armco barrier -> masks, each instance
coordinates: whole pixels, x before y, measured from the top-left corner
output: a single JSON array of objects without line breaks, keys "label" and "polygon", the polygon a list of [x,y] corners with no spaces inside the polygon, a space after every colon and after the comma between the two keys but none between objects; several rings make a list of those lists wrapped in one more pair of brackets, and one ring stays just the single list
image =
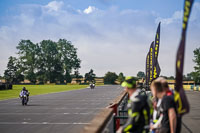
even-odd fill
[{"label": "armco barrier", "polygon": [[120,119],[115,119],[116,116],[118,116],[118,109],[119,107],[126,95],[126,92],[123,91],[108,107],[104,109],[97,115],[94,118],[90,123],[90,124],[86,126],[82,132],[83,133],[114,133],[116,129],[118,129],[120,125]]}]

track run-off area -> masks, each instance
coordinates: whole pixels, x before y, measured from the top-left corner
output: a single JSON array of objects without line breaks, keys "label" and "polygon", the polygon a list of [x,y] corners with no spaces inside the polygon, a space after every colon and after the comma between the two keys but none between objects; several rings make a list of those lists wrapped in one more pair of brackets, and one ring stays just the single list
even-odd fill
[{"label": "track run-off area", "polygon": [[[110,85],[108,86],[98,86],[93,90],[87,88],[80,90],[76,90],[49,94],[33,96],[30,96],[30,100],[27,106],[22,106],[19,98],[15,99],[5,100],[0,101],[0,133],[27,133],[25,132],[33,133],[77,133],[81,132],[86,125],[90,124],[91,120],[103,109],[109,105],[123,90],[123,88],[119,86],[115,85]],[[182,129],[182,133],[199,133],[200,117],[200,91],[186,91],[187,96],[190,104],[190,113],[183,116],[183,120]]]}]

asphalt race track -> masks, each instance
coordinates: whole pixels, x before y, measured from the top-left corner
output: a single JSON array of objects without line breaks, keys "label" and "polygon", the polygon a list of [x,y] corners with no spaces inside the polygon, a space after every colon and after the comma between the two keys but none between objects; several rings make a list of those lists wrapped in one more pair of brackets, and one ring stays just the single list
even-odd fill
[{"label": "asphalt race track", "polygon": [[92,90],[88,88],[81,90],[77,90],[59,93],[46,94],[46,95],[31,96],[29,101],[28,106],[22,106],[20,99],[12,99],[8,100],[0,101],[0,133],[79,133],[85,125],[86,126],[99,111],[107,106],[121,93],[123,89],[119,86],[100,86]]},{"label": "asphalt race track", "polygon": [[187,96],[190,104],[190,110],[189,114],[187,114],[183,116],[182,133],[200,133],[200,92],[198,91],[186,91]]},{"label": "asphalt race track", "polygon": [[[48,94],[45,95],[31,96],[28,106],[22,106],[20,99],[12,99],[8,100],[0,101],[0,133],[62,133],[79,133],[83,127],[90,123],[92,119],[99,111],[107,106],[121,93],[123,89],[119,86],[100,86],[92,90],[88,88],[81,90],[77,90],[65,92]],[[187,96],[190,104],[191,109],[189,114],[184,115],[183,120],[182,129],[182,133],[196,133],[200,132],[199,130],[200,120],[200,91],[186,91]]]}]

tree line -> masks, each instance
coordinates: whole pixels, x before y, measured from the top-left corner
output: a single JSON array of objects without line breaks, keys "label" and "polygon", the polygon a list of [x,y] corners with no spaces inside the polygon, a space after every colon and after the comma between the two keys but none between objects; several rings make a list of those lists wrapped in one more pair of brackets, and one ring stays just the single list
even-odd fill
[{"label": "tree line", "polygon": [[18,57],[9,56],[9,62],[8,60],[7,68],[4,73],[4,78],[5,78],[7,82],[18,83],[22,81],[24,81],[24,79],[28,79],[30,82],[35,84],[38,80],[39,83],[45,83],[48,81],[51,83],[55,83],[57,82],[64,83],[64,81],[69,82],[71,82],[72,77],[71,74],[74,69],[74,74],[77,76],[81,61],[78,57],[77,54],[77,48],[74,47],[71,42],[64,39],[60,39],[56,42],[55,42],[51,40],[44,40],[39,43],[34,44],[34,43],[29,40],[21,40],[17,46],[18,47],[16,47],[18,51],[17,53]]},{"label": "tree line", "polygon": [[[30,81],[33,84],[40,83],[38,84],[43,84],[48,82],[53,83],[71,83],[72,78],[76,78],[78,83],[83,76],[78,71],[80,67],[81,60],[77,57],[77,48],[74,47],[71,42],[64,39],[60,39],[56,42],[51,40],[44,40],[38,43],[34,43],[30,40],[22,40],[18,43],[17,47],[17,57],[10,56],[7,64],[7,68],[4,72],[4,77],[6,81],[11,83],[16,84],[20,83],[26,79]],[[104,77],[104,84],[115,84],[115,81],[123,82],[125,78],[122,72],[118,75],[114,72],[107,72]],[[96,75],[92,69],[84,75],[85,79],[85,83],[91,82],[95,82]]]},{"label": "tree line", "polygon": [[[64,39],[60,39],[56,42],[49,40],[44,40],[39,43],[35,44],[29,40],[21,40],[16,47],[18,51],[17,53],[17,57],[10,56],[7,64],[7,68],[4,73],[4,77],[6,80],[8,82],[16,84],[19,83],[25,79],[29,80],[30,82],[34,84],[37,82],[42,84],[47,82],[54,83],[71,83],[72,78],[76,78],[78,83],[80,81],[79,79],[84,77],[79,73],[79,70],[81,61],[77,55],[77,50],[71,42]],[[197,83],[200,83],[200,48],[198,48],[193,51],[194,53],[194,57],[193,61],[197,64],[194,68],[195,71],[183,76],[184,80],[193,80]],[[104,75],[104,84],[115,84],[116,79],[121,83],[124,81],[125,77],[123,73],[121,73],[118,75],[114,72],[108,72]],[[92,69],[84,75],[85,79],[85,83],[91,82],[95,82],[96,75]],[[137,78],[141,79],[145,77],[145,73],[140,70],[137,74]],[[169,79],[175,79],[173,75],[169,77],[163,76]]]}]

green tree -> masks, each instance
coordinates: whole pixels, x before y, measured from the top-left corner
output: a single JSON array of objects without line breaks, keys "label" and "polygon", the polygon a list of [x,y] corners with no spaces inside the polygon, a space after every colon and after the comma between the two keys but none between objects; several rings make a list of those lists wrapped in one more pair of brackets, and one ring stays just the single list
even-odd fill
[{"label": "green tree", "polygon": [[78,58],[77,53],[77,48],[74,47],[71,42],[64,39],[59,39],[58,43],[57,41],[57,46],[58,54],[63,66],[63,69],[65,73],[65,79],[68,83],[71,79],[71,77],[69,77],[69,76],[73,69],[74,70],[78,70],[80,67],[81,60]]},{"label": "green tree", "polygon": [[166,79],[175,80],[175,77],[173,76],[171,76]]},{"label": "green tree", "polygon": [[4,73],[4,76],[7,82],[14,83],[18,83],[24,80],[24,75],[23,75],[21,70],[20,69],[20,68],[17,58],[10,56],[9,59],[7,66],[7,68]]},{"label": "green tree", "polygon": [[192,60],[196,63],[196,66],[194,68],[196,72],[200,73],[200,48],[198,48],[193,51],[194,55],[194,58],[196,59]]},{"label": "green tree", "polygon": [[16,83],[21,83],[19,82],[24,81],[24,77],[25,77],[23,73],[23,67],[20,61],[17,59],[16,64],[17,69],[16,74]]},{"label": "green tree", "polygon": [[93,70],[92,69],[87,73],[85,75],[85,84],[88,80],[88,82],[95,82],[95,76],[97,75],[95,75]]},{"label": "green tree", "polygon": [[118,77],[118,82],[119,80],[120,84],[125,80],[125,77],[122,72],[121,72]]},{"label": "green tree", "polygon": [[25,74],[25,78],[32,82],[32,83],[36,83],[36,76],[37,64],[38,66],[37,62],[37,58],[39,47],[40,46],[36,45],[29,40],[21,40],[18,45],[17,48],[19,50],[18,52],[20,63],[22,64],[24,73]]},{"label": "green tree", "polygon": [[191,79],[195,81],[195,83],[200,83],[200,74],[197,72],[191,72],[190,75],[191,75]]},{"label": "green tree", "polygon": [[[59,82],[63,84],[65,79],[67,82],[71,82],[71,75],[70,75],[73,70],[77,71],[80,67],[81,60],[78,58],[77,53],[77,48],[74,47],[71,43],[71,42],[64,39],[61,39],[57,42],[56,42],[49,40],[44,40],[37,44],[32,43],[30,40],[21,40],[17,46],[19,58],[19,60],[18,58],[19,64],[17,64],[20,69],[21,70],[16,72],[18,73],[22,73],[24,74],[26,79],[27,79],[33,83],[37,83],[35,82],[38,81],[41,83],[44,83],[48,81],[51,83]],[[9,75],[8,73],[7,71],[7,75]]]},{"label": "green tree", "polygon": [[200,83],[200,48],[198,48],[193,51],[194,55],[194,57],[193,61],[195,62],[196,66],[194,66],[195,71],[190,73],[190,74],[192,78],[195,82],[196,83]]},{"label": "green tree", "polygon": [[69,72],[67,71],[65,75],[65,79],[67,83],[71,83],[72,79],[72,78]]},{"label": "green tree", "polygon": [[115,84],[115,82],[118,77],[116,73],[114,72],[107,72],[104,77],[104,83],[107,84]]},{"label": "green tree", "polygon": [[141,71],[140,70],[137,74],[137,77],[141,79],[144,78],[145,78],[145,73]]},{"label": "green tree", "polygon": [[50,83],[55,83],[59,78],[60,77],[64,76],[62,75],[63,71],[61,70],[63,70],[62,65],[61,58],[58,53],[57,47],[57,43],[50,40],[43,40],[40,44],[41,52],[40,50],[41,54],[40,60],[39,63],[40,61],[43,65],[43,68],[40,69],[44,70],[44,74],[46,81],[50,81]]},{"label": "green tree", "polygon": [[80,77],[81,78],[83,78],[82,74],[81,76],[78,70],[75,70],[73,75],[70,77],[75,78],[77,83],[81,83]]},{"label": "green tree", "polygon": [[195,77],[194,72],[190,72],[192,73],[188,73],[186,77],[186,81],[187,80],[189,81],[194,80],[194,75]]}]

